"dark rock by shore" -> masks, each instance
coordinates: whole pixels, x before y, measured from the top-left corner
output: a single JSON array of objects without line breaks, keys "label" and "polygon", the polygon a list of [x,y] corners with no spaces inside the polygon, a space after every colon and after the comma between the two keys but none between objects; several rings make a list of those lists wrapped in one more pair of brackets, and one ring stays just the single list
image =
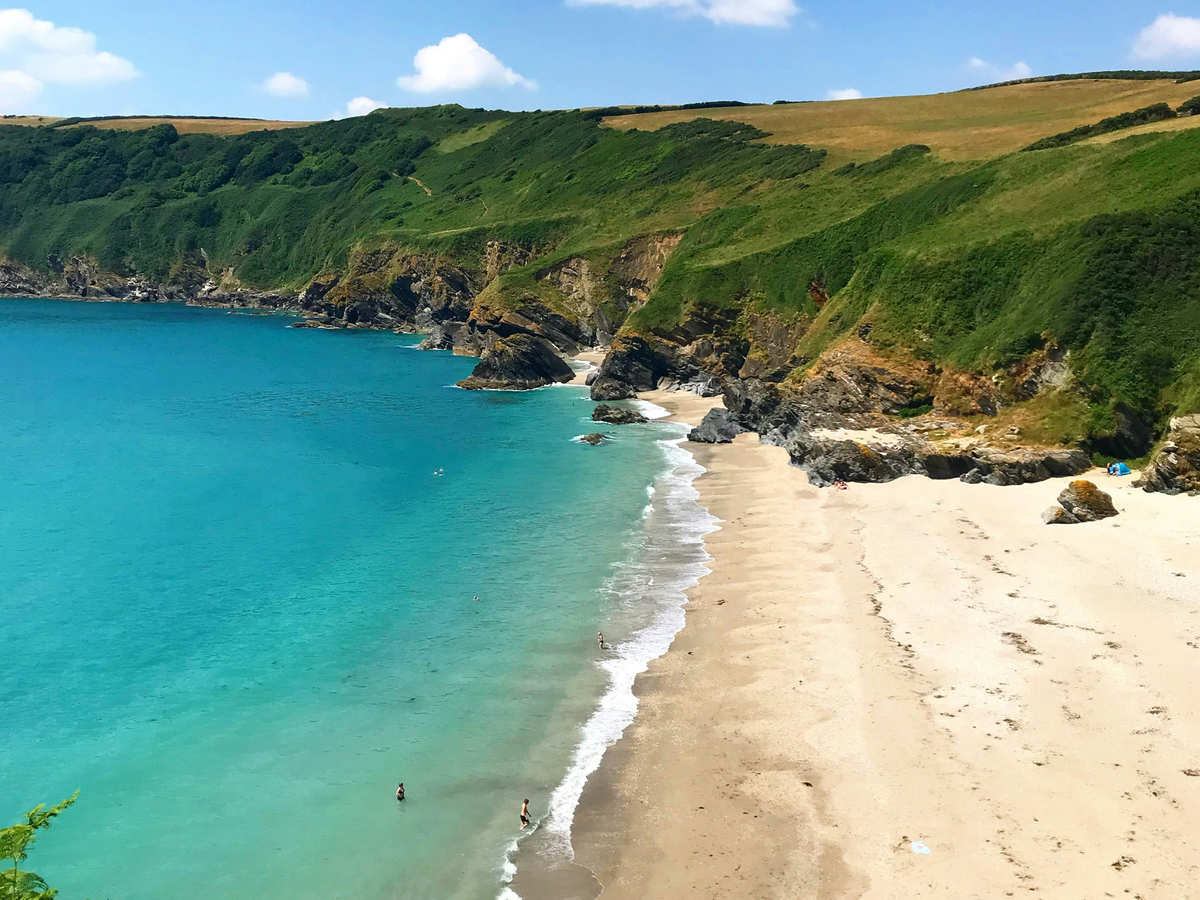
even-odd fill
[{"label": "dark rock by shore", "polygon": [[617,425],[643,424],[649,421],[645,416],[633,410],[608,405],[601,402],[593,411],[592,416],[593,421]]},{"label": "dark rock by shore", "polygon": [[470,377],[457,383],[460,387],[470,390],[529,390],[555,383],[568,383],[574,378],[574,372],[545,339],[522,333],[504,339],[496,338],[485,351]]},{"label": "dark rock by shore", "polygon": [[727,409],[716,408],[709,411],[701,423],[689,433],[688,440],[696,443],[717,444],[724,444],[731,443],[736,436],[748,431],[735,421]]},{"label": "dark rock by shore", "polygon": [[584,443],[595,446],[605,442],[609,439],[606,435],[599,433],[590,433],[580,438],[579,440]]},{"label": "dark rock by shore", "polygon": [[617,337],[601,365],[591,386],[591,399],[601,401],[631,399],[640,391],[655,390],[661,378],[670,377],[683,382],[700,373],[698,368],[667,355],[665,351],[637,334]]}]

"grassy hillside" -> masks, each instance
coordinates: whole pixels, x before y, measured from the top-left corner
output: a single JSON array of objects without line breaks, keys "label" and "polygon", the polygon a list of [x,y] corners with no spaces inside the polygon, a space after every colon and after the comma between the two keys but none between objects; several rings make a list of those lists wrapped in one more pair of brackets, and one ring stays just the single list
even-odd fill
[{"label": "grassy hillside", "polygon": [[488,302],[514,306],[531,297],[560,311],[558,289],[542,276],[560,262],[582,259],[600,274],[638,235],[684,233],[647,303],[635,311],[626,328],[688,341],[708,327],[744,355],[779,355],[756,343],[762,321],[778,322],[791,337],[782,358],[799,372],[821,352],[868,323],[877,346],[987,378],[1048,343],[1066,344],[1082,391],[1069,418],[1075,438],[1105,434],[1119,404],[1160,425],[1173,410],[1200,409],[1200,134],[1200,117],[1170,119],[1039,152],[1016,152],[1043,138],[1159,103],[1177,107],[1200,92],[1200,84],[1160,79],[1096,79],[1023,84],[930,97],[661,111],[607,118],[586,111],[513,113],[445,107],[379,111],[359,119],[237,134],[188,133],[177,123],[130,131],[83,123],[34,128],[0,125],[0,245],[11,260],[44,269],[49,258],[85,254],[113,273],[165,279],[189,265],[232,274],[250,286],[299,288],[320,273],[339,270],[353,248],[404,247],[480,271],[489,240],[517,250],[517,263],[488,286]]}]

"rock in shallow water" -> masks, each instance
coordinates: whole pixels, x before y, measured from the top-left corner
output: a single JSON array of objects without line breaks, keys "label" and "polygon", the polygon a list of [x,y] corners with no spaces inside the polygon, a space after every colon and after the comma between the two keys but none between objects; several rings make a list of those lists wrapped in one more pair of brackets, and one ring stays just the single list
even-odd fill
[{"label": "rock in shallow water", "polygon": [[574,379],[574,371],[557,353],[549,342],[542,338],[525,334],[515,334],[509,337],[494,340],[489,348],[484,351],[480,362],[468,378],[457,383],[460,387],[470,390],[528,390],[556,383],[567,383]]},{"label": "rock in shallow water", "polygon": [[608,405],[601,402],[593,411],[592,416],[593,421],[617,425],[642,424],[649,421],[645,416],[633,410]]},{"label": "rock in shallow water", "polygon": [[579,439],[582,442],[594,446],[599,445],[607,441],[608,439],[606,435],[599,433],[592,433],[584,436]]}]

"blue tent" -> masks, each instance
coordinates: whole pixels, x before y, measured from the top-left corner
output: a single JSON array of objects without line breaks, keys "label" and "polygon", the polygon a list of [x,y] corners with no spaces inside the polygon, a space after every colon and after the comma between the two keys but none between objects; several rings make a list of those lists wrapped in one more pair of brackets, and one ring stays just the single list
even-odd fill
[{"label": "blue tent", "polygon": [[1131,470],[1124,462],[1115,462],[1108,467],[1108,472],[1110,475],[1123,476],[1131,475]]}]

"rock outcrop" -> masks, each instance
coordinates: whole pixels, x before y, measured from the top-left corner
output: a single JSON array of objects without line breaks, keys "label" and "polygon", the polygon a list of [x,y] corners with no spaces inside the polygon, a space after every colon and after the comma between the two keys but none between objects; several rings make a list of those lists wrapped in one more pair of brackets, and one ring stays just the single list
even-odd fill
[{"label": "rock outcrop", "polygon": [[725,380],[724,389],[725,410],[713,410],[689,438],[702,443],[728,443],[740,430],[757,432],[763,442],[786,448],[794,464],[806,470],[812,482],[822,487],[838,481],[885,482],[913,473],[940,480],[958,478],[970,483],[1014,485],[1079,474],[1092,467],[1088,455],[1079,449],[995,445],[980,437],[946,438],[947,433],[965,430],[965,424],[951,420],[903,419],[882,410],[902,411],[922,395],[926,382],[902,373],[887,374],[876,367],[844,364],[826,368],[816,379],[796,387],[770,384],[759,379]]},{"label": "rock outcrop", "polygon": [[574,372],[545,339],[527,334],[516,334],[510,337],[493,339],[470,377],[457,383],[460,387],[470,390],[528,390],[556,383],[565,383],[574,379]]},{"label": "rock outcrop", "polygon": [[727,409],[716,408],[709,411],[699,426],[693,429],[688,436],[688,440],[696,443],[717,444],[730,444],[739,434],[746,433],[747,429],[743,427],[733,418]]},{"label": "rock outcrop", "polygon": [[649,421],[645,416],[633,410],[601,403],[593,410],[592,417],[593,421],[617,425],[643,424]]},{"label": "rock outcrop", "polygon": [[601,401],[623,400],[635,397],[637,392],[653,390],[662,378],[668,377],[684,383],[700,373],[696,366],[680,360],[658,341],[653,342],[637,335],[623,335],[615,339],[611,349],[601,364],[591,387],[591,399]]},{"label": "rock outcrop", "polygon": [[1076,524],[1097,521],[1119,515],[1110,495],[1099,489],[1094,483],[1085,480],[1073,481],[1058,497],[1059,506],[1048,509],[1041,517],[1046,524]]},{"label": "rock outcrop", "polygon": [[1174,495],[1183,493],[1200,494],[1200,414],[1172,418],[1167,438],[1136,484],[1148,492],[1158,492]]},{"label": "rock outcrop", "polygon": [[594,446],[599,445],[607,441],[608,437],[601,433],[590,433],[578,439],[583,443]]}]

